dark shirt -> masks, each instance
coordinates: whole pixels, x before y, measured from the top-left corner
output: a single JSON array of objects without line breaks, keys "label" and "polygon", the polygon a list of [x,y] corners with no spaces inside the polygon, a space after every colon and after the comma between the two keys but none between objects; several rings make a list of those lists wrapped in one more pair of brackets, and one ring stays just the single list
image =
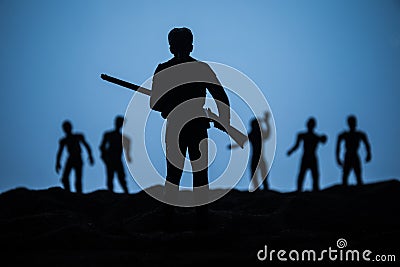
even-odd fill
[{"label": "dark shirt", "polygon": [[257,155],[261,154],[262,141],[263,141],[262,135],[261,131],[259,127],[256,127],[252,128],[248,135],[249,141],[252,147],[253,151],[253,155]]},{"label": "dark shirt", "polygon": [[[215,74],[212,70],[206,63],[198,61],[191,57],[180,59],[175,57],[164,63],[159,64],[156,70],[153,78],[152,93],[150,103],[151,109],[161,112],[162,118],[167,118],[174,109],[179,106],[183,107],[179,113],[189,113],[195,116],[202,114],[204,115],[203,107],[205,102],[207,88],[214,99],[226,104],[229,108],[229,100],[223,88],[220,84]],[[186,102],[197,98],[196,102]],[[229,113],[229,109],[225,109],[224,112]],[[191,64],[182,64],[182,63],[194,62]],[[202,121],[208,123],[208,121],[203,119]],[[184,103],[189,103],[186,107]],[[197,119],[197,124],[200,122]]]},{"label": "dark shirt", "polygon": [[344,140],[345,142],[346,154],[351,155],[357,155],[358,150],[360,145],[360,142],[367,139],[366,134],[360,131],[348,131],[341,133],[339,136],[339,140]]},{"label": "dark shirt", "polygon": [[321,140],[321,136],[316,135],[315,133],[305,132],[304,133],[300,133],[298,137],[300,139],[298,140],[303,140],[303,157],[306,158],[315,158],[316,156],[315,154],[318,144]]},{"label": "dark shirt", "polygon": [[81,149],[80,142],[84,142],[84,138],[82,134],[70,134],[72,135],[68,135],[60,140],[60,147],[66,146],[68,151],[69,157],[75,158],[76,157],[81,157]]},{"label": "dark shirt", "polygon": [[103,136],[103,139],[100,148],[102,155],[101,155],[103,159],[120,160],[122,156],[123,147],[122,144],[122,134],[118,131],[113,130],[113,131],[106,132]]}]

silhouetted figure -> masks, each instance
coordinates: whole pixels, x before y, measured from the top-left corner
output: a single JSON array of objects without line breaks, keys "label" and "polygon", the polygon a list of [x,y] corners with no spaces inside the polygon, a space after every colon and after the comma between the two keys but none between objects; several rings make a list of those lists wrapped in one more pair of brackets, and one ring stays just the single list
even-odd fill
[{"label": "silhouetted figure", "polygon": [[[165,136],[166,147],[167,169],[165,192],[166,199],[173,199],[178,192],[187,150],[191,162],[193,177],[193,190],[196,198],[196,192],[208,191],[208,157],[207,130],[210,126],[209,119],[205,118],[203,108],[205,101],[207,88],[216,101],[221,121],[229,125],[230,117],[229,100],[212,69],[204,62],[198,61],[190,56],[193,48],[193,35],[189,28],[173,28],[168,35],[170,50],[174,57],[168,61],[158,65],[153,78],[150,106],[153,110],[161,112],[162,117],[167,120],[166,132]],[[195,208],[199,218],[197,222],[206,220],[208,212],[207,204]],[[173,214],[173,207],[167,206],[167,218]],[[181,64],[190,62],[193,64]]]},{"label": "silhouetted figure", "polygon": [[101,157],[106,167],[107,181],[107,186],[110,191],[113,192],[114,186],[113,182],[114,174],[117,174],[118,180],[124,192],[127,194],[129,193],[127,185],[125,178],[125,174],[124,167],[122,161],[122,156],[123,148],[125,148],[127,160],[129,162],[131,162],[130,153],[130,140],[126,136],[122,135],[121,130],[125,119],[121,116],[117,116],[114,122],[115,126],[114,130],[110,131],[104,133],[100,148],[101,153]]},{"label": "silhouetted figure", "polygon": [[[260,188],[260,180],[263,185],[263,190],[269,190],[268,181],[268,167],[266,161],[264,157],[263,148],[263,142],[270,138],[271,128],[269,122],[269,118],[270,114],[267,112],[264,113],[264,118],[255,118],[251,120],[251,128],[248,134],[248,139],[251,146],[251,162],[250,166],[251,176],[251,183],[253,184],[253,188],[256,189]],[[234,149],[240,146],[236,144],[228,145],[228,149]],[[263,127],[263,122],[265,123],[265,127]],[[258,174],[261,176],[258,179]]]},{"label": "silhouetted figure", "polygon": [[324,143],[328,140],[326,135],[317,135],[314,131],[316,126],[316,122],[315,118],[310,117],[307,122],[307,132],[298,133],[295,145],[289,150],[288,149],[287,155],[290,156],[299,147],[301,142],[303,142],[303,157],[302,155],[300,170],[298,176],[297,189],[298,193],[302,191],[302,187],[305,175],[307,170],[310,169],[312,174],[313,180],[313,191],[319,191],[319,177],[318,160],[316,154],[316,150],[319,143]]},{"label": "silhouetted figure", "polygon": [[[364,143],[367,153],[365,161],[368,162],[371,160],[371,151],[370,146],[367,135],[364,132],[356,130],[357,124],[357,119],[353,114],[347,117],[347,122],[349,127],[349,131],[345,131],[338,135],[337,143],[336,148],[336,159],[338,164],[343,167],[343,174],[342,179],[343,185],[348,186],[348,177],[351,170],[355,170],[354,171],[358,185],[363,185],[362,179],[361,164],[360,159],[358,153],[360,142]],[[341,144],[343,140],[345,144],[345,150],[344,161],[343,163],[340,157]]]},{"label": "silhouetted figure", "polygon": [[64,147],[68,148],[67,149],[68,155],[62,176],[61,181],[65,190],[70,191],[70,187],[69,176],[72,169],[76,170],[75,171],[75,188],[77,193],[82,193],[82,171],[83,163],[81,155],[81,144],[83,144],[87,151],[89,157],[89,161],[92,166],[94,163],[94,159],[93,159],[90,147],[86,141],[83,134],[76,134],[72,133],[72,125],[70,121],[63,121],[62,127],[65,133],[65,137],[59,140],[59,148],[57,153],[56,166],[56,172],[59,173],[61,166],[60,162],[62,154]]}]

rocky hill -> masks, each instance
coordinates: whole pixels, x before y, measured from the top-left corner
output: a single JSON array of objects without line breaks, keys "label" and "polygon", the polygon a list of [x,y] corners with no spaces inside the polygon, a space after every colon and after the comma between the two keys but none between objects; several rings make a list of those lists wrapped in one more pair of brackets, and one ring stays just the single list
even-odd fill
[{"label": "rocky hill", "polygon": [[252,193],[233,190],[223,197],[210,205],[210,211],[208,229],[196,230],[196,215],[193,208],[177,208],[172,229],[165,229],[162,205],[144,192],[128,195],[113,193],[103,190],[81,195],[67,192],[57,187],[44,190],[14,189],[0,195],[0,235],[2,259],[14,265],[95,266],[175,266],[202,265],[206,266],[234,264],[255,265],[264,265],[268,263],[257,260],[257,252],[267,245],[269,249],[299,250],[304,249],[322,250],[331,247],[337,249],[337,240],[341,238],[346,240],[348,249],[370,250],[375,254],[379,253],[396,255],[399,262],[400,215],[398,206],[400,194],[400,181],[393,180],[360,186],[343,187],[338,185],[323,190],[319,192],[283,193],[272,191],[261,191]]}]

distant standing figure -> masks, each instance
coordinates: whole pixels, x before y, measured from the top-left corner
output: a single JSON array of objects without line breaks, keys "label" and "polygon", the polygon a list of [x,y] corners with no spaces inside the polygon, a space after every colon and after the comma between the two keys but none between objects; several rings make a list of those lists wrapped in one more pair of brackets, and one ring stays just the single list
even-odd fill
[{"label": "distant standing figure", "polygon": [[[361,165],[360,159],[358,153],[360,142],[364,143],[367,153],[365,161],[368,162],[371,160],[371,151],[370,146],[367,135],[364,132],[356,130],[357,124],[357,119],[353,114],[347,117],[347,122],[349,127],[349,131],[345,131],[338,135],[337,143],[336,148],[336,158],[338,165],[343,167],[343,174],[342,179],[343,185],[348,186],[348,177],[351,170],[354,170],[358,186],[363,184],[362,180]],[[343,140],[345,144],[345,148],[344,163],[341,159],[340,155],[341,143]]]},{"label": "distant standing figure", "polygon": [[318,160],[316,154],[316,150],[319,143],[326,143],[327,139],[327,135],[317,135],[314,131],[316,124],[316,119],[312,117],[307,120],[307,131],[298,134],[295,145],[289,150],[288,149],[287,155],[289,156],[296,150],[297,150],[301,142],[303,142],[303,157],[302,155],[300,170],[298,176],[297,189],[298,193],[302,191],[302,187],[305,175],[307,170],[310,169],[312,174],[313,180],[313,191],[319,191],[319,177]]},{"label": "distant standing figure", "polygon": [[122,135],[121,130],[125,119],[121,116],[117,116],[114,121],[115,125],[115,129],[104,133],[100,148],[101,153],[101,157],[106,167],[107,181],[107,187],[112,193],[114,188],[113,183],[114,174],[116,173],[118,177],[119,182],[124,192],[128,194],[128,189],[127,184],[125,178],[125,174],[124,167],[122,161],[122,157],[123,147],[126,151],[127,162],[131,162],[130,153],[130,141],[127,137]]},{"label": "distant standing figure", "polygon": [[[263,142],[270,138],[271,128],[269,122],[269,112],[265,112],[263,118],[255,118],[251,120],[251,128],[248,134],[248,139],[251,146],[251,163],[250,167],[251,175],[251,182],[255,190],[259,188],[260,184],[260,179],[263,185],[263,190],[269,190],[268,181],[268,169],[267,164],[264,157],[263,148]],[[239,145],[235,144],[233,145],[229,145],[227,149],[233,149],[239,147]],[[258,174],[262,175],[258,180]],[[265,123],[265,127],[263,127],[263,122]]]},{"label": "distant standing figure", "polygon": [[56,172],[59,173],[61,166],[60,162],[62,153],[65,146],[67,147],[68,157],[64,169],[61,181],[65,190],[70,191],[70,187],[69,176],[72,169],[74,169],[76,178],[75,183],[76,193],[82,193],[82,171],[83,163],[81,155],[81,144],[83,144],[87,151],[89,157],[89,161],[92,166],[94,162],[89,144],[86,141],[83,134],[76,134],[72,133],[72,125],[70,121],[63,121],[62,127],[66,135],[64,138],[60,139],[59,144],[59,148],[57,153],[56,166]]}]

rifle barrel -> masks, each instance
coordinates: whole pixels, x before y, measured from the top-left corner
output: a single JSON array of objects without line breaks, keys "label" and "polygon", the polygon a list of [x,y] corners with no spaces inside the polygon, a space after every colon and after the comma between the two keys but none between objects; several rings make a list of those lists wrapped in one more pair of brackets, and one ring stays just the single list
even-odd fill
[{"label": "rifle barrel", "polygon": [[[243,148],[245,143],[248,139],[247,135],[244,134],[235,128],[230,125],[226,125],[226,127],[223,126],[218,123],[218,116],[215,114],[210,111],[212,110],[208,110],[208,114],[211,116],[210,120],[214,121],[214,125],[218,127],[215,127],[225,132],[242,148]],[[151,90],[142,87],[119,79],[105,74],[101,74],[101,78],[104,80],[138,92],[142,93],[146,95],[151,96]]]},{"label": "rifle barrel", "polygon": [[132,90],[134,91],[138,91],[139,92],[149,96],[151,95],[151,90],[148,89],[135,84],[130,83],[119,79],[105,74],[101,74],[101,78],[106,81],[110,82]]}]

